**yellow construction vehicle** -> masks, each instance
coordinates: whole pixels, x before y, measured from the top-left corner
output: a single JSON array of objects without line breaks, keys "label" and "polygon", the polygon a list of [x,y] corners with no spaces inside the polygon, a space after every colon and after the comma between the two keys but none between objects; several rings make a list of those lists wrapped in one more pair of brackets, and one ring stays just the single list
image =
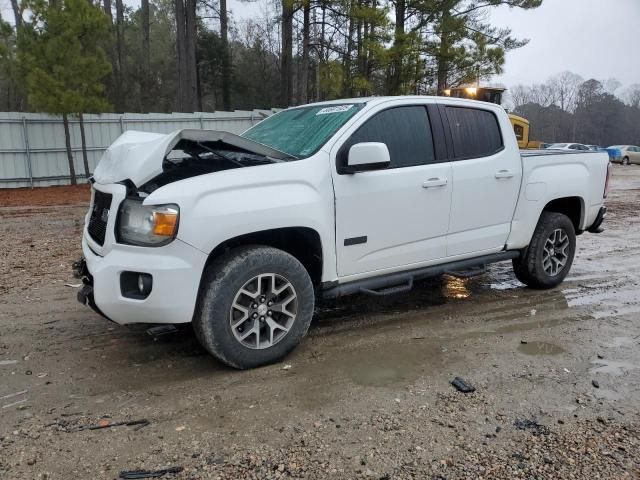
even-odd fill
[{"label": "yellow construction vehicle", "polygon": [[[500,105],[502,101],[502,94],[507,89],[500,87],[456,87],[444,91],[445,96],[483,101]],[[533,141],[529,139],[530,126],[529,121],[522,117],[509,113],[508,115],[514,130],[518,143],[519,149],[540,149],[542,142],[538,141]]]}]

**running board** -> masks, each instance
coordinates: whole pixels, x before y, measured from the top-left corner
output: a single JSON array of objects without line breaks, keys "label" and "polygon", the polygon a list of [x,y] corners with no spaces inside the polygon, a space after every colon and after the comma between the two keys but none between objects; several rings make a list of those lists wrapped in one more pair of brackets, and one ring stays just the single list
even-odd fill
[{"label": "running board", "polygon": [[366,294],[377,296],[384,296],[407,292],[413,288],[413,278],[409,278],[409,279],[405,284],[401,285],[393,286],[376,290],[364,288],[360,288],[360,292]]},{"label": "running board", "polygon": [[482,275],[486,272],[486,265],[483,264],[476,267],[462,270],[448,270],[444,272],[445,274],[459,278],[470,278]]},{"label": "running board", "polygon": [[520,251],[514,250],[501,252],[484,256],[425,267],[409,271],[401,272],[353,281],[337,285],[333,282],[326,285],[322,292],[323,298],[336,298],[357,293],[366,293],[380,296],[409,291],[414,281],[443,274],[463,271],[473,269],[493,263],[512,259],[520,257]]}]

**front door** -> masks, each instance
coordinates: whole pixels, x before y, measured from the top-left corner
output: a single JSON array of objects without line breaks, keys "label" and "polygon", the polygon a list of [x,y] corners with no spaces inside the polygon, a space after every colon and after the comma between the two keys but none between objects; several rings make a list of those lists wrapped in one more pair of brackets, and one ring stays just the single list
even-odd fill
[{"label": "front door", "polygon": [[380,105],[380,111],[364,121],[336,152],[334,161],[345,161],[350,146],[362,142],[381,142],[386,144],[390,153],[390,165],[386,169],[348,174],[334,174],[336,220],[337,266],[339,277],[400,269],[445,257],[451,198],[451,167],[448,161],[436,159],[431,125],[426,105],[408,105],[385,109]]}]

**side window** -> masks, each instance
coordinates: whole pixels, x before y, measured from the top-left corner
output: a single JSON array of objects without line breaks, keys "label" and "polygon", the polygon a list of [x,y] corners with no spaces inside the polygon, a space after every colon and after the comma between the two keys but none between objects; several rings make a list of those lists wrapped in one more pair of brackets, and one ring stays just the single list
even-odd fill
[{"label": "side window", "polygon": [[524,134],[524,130],[523,126],[517,124],[513,126],[515,135],[518,141],[519,141],[523,140]]},{"label": "side window", "polygon": [[341,148],[338,157],[339,162],[346,165],[349,148],[356,143],[367,142],[378,142],[385,143],[389,150],[391,162],[389,168],[395,168],[435,163],[435,159],[433,139],[427,110],[425,106],[408,106],[406,107],[396,107],[378,113],[364,123],[349,139]]},{"label": "side window", "polygon": [[463,159],[483,157],[492,155],[503,149],[503,142],[500,128],[497,117],[491,111],[472,108],[447,106],[445,109],[452,136],[455,159]]},{"label": "side window", "polygon": [[569,149],[576,150],[578,149],[578,146],[574,144],[571,144],[569,147]]}]

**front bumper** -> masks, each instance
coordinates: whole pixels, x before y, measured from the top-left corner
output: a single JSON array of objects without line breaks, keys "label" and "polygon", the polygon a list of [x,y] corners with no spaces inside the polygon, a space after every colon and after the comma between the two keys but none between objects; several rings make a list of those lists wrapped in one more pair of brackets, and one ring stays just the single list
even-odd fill
[{"label": "front bumper", "polygon": [[[79,263],[75,269],[83,279],[83,286],[78,295],[78,300],[94,309],[98,313],[119,324],[144,323],[186,323],[191,322],[196,303],[200,281],[207,257],[203,252],[177,239],[163,247],[142,247],[114,244],[106,255],[100,256],[90,248],[87,240],[83,236],[82,245],[85,264]],[[130,271],[150,274],[154,280],[150,294],[144,299],[127,298],[122,295],[119,276],[126,271]]]}]

